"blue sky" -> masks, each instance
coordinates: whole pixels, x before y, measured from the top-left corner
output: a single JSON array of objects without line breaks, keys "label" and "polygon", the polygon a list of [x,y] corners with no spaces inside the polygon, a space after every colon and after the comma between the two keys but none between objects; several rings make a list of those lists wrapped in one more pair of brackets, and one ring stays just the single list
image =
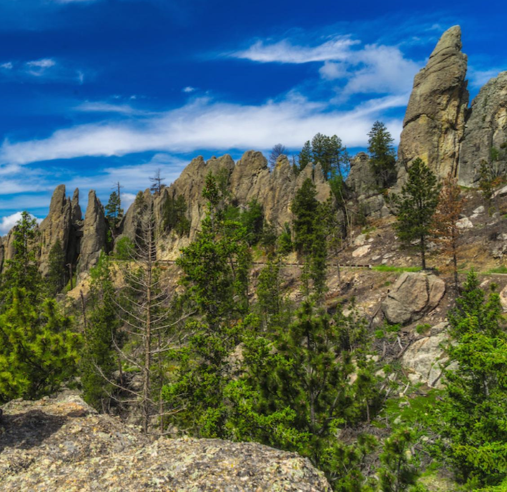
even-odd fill
[{"label": "blue sky", "polygon": [[389,2],[318,0],[303,2],[280,0],[241,2],[228,0],[0,0],[0,234],[4,234],[15,221],[18,212],[26,209],[41,219],[47,213],[51,192],[58,183],[65,183],[69,194],[79,186],[84,206],[90,188],[94,188],[105,202],[115,181],[123,183],[126,200],[149,185],[149,177],[160,167],[168,185],[192,157],[230,154],[237,159],[247,149],[268,151],[275,143],[282,143],[294,153],[316,133],[337,134],[353,153],[367,144],[367,134],[374,120],[382,119],[397,140],[414,75],[425,63],[441,33],[454,24],[462,25],[464,50],[469,56],[469,77],[472,96],[490,78],[507,68],[506,4],[502,1],[439,2],[430,0],[412,6],[406,0]]}]

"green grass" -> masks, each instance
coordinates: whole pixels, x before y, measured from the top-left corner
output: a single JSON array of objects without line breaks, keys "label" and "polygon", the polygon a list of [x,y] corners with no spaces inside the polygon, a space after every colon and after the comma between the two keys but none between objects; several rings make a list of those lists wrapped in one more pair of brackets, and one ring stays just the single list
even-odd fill
[{"label": "green grass", "polygon": [[489,270],[484,273],[486,274],[507,274],[507,266],[503,265],[502,266],[495,268]]},{"label": "green grass", "polygon": [[421,271],[421,267],[402,267],[383,265],[377,265],[379,266],[374,266],[373,265],[372,270],[382,272],[417,272]]}]

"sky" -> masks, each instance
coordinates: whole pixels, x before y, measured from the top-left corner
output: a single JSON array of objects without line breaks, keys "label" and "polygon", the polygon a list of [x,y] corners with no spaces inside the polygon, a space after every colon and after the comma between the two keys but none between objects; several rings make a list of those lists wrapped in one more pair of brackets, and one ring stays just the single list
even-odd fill
[{"label": "sky", "polygon": [[79,186],[83,209],[90,189],[95,189],[104,204],[117,181],[121,182],[125,206],[131,202],[137,192],[150,186],[149,178],[160,168],[166,184],[173,182],[191,159],[201,154],[206,159],[228,153],[236,160],[250,148],[268,153],[279,142],[296,155],[304,143],[319,132],[339,136],[352,154],[366,147],[371,126],[376,119],[386,123],[397,144],[414,75],[423,67],[442,33],[456,23],[462,26],[463,51],[469,56],[469,88],[473,97],[485,82],[507,68],[506,2],[493,0],[478,4],[476,0],[408,2],[314,0],[310,2],[279,0],[234,1],[230,0],[0,0],[0,209],[0,235],[7,233],[25,209],[41,220],[47,213],[52,191],[59,184],[65,184],[69,195]]}]

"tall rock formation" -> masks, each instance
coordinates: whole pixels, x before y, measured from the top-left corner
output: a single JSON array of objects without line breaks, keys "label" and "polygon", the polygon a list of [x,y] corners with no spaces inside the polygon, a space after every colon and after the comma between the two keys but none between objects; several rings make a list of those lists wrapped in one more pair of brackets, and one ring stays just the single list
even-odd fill
[{"label": "tall rock formation", "polygon": [[481,161],[484,160],[493,166],[496,172],[505,174],[507,170],[507,72],[503,72],[496,77],[492,79],[483,87],[472,103],[470,113],[467,119],[464,140],[461,146],[458,177],[460,186],[477,186],[479,179],[479,169]]},{"label": "tall rock formation", "polygon": [[464,134],[465,114],[469,98],[465,77],[467,69],[467,56],[461,52],[461,28],[455,25],[444,33],[431,55],[427,65],[415,76],[413,89],[406,112],[398,152],[400,167],[400,179],[404,178],[405,170],[415,158],[421,158],[439,177],[444,177],[450,172],[457,174],[459,146]]},{"label": "tall rock formation", "polygon": [[66,198],[66,190],[65,185],[59,185],[55,190],[52,196],[48,215],[42,222],[39,227],[40,237],[40,270],[43,275],[47,274],[49,269],[49,257],[52,247],[59,241],[63,251],[66,253],[72,226],[72,206],[70,198]]},{"label": "tall rock formation", "polygon": [[102,250],[106,248],[107,229],[107,225],[104,213],[104,208],[98,199],[94,190],[90,190],[88,198],[88,204],[85,216],[83,228],[83,235],[80,247],[80,253],[78,267],[78,280],[82,279],[84,273],[96,264]]}]

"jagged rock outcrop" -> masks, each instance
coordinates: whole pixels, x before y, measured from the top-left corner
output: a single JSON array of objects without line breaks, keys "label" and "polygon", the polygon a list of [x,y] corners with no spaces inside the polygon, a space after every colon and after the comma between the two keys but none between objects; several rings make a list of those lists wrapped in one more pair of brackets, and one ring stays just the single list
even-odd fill
[{"label": "jagged rock outcrop", "polygon": [[394,285],[382,304],[382,310],[387,320],[392,324],[400,324],[405,325],[422,318],[423,316],[437,307],[445,292],[445,282],[434,275],[425,273],[404,272]]},{"label": "jagged rock outcrop", "polygon": [[78,280],[82,279],[83,274],[96,264],[102,250],[106,247],[107,231],[107,225],[104,213],[104,209],[101,203],[98,199],[94,190],[90,190],[88,197],[88,203],[83,226],[83,235],[80,247],[80,253],[78,267]]},{"label": "jagged rock outcrop", "polygon": [[201,157],[192,160],[177,180],[168,187],[163,188],[159,196],[152,195],[148,190],[135,201],[126,214],[121,227],[121,237],[127,236],[133,239],[138,229],[139,219],[145,207],[153,207],[156,224],[162,228],[163,220],[163,206],[168,198],[182,196],[187,204],[187,217],[190,222],[190,232],[188,236],[180,237],[171,233],[157,236],[157,253],[160,259],[173,259],[178,256],[179,250],[193,240],[206,211],[206,200],[201,196],[206,177],[210,172],[221,177],[226,182],[234,204],[241,208],[245,208],[251,200],[256,200],[263,206],[266,220],[279,229],[292,219],[290,207],[296,192],[307,178],[313,180],[317,190],[317,199],[324,201],[329,197],[330,189],[319,164],[307,167],[297,176],[288,160],[285,156],[280,156],[273,171],[269,170],[265,157],[260,152],[247,151],[237,163],[228,155],[206,161]]},{"label": "jagged rock outcrop", "polygon": [[385,203],[383,195],[379,193],[376,178],[370,166],[369,156],[363,152],[359,152],[350,162],[350,171],[346,181],[347,186],[353,193],[361,212],[366,216],[374,218],[380,218],[388,216],[390,213]]},{"label": "jagged rock outcrop", "polygon": [[473,102],[467,119],[463,143],[461,144],[458,177],[460,186],[477,186],[480,177],[479,172],[480,162],[484,160],[493,166],[496,172],[505,174],[507,170],[507,72],[503,72],[496,77],[490,80],[481,90]]},{"label": "jagged rock outcrop", "polygon": [[0,489],[5,492],[25,492],[39,490],[47,492],[64,491],[83,491],[137,492],[141,490],[172,490],[185,491],[224,490],[241,492],[276,491],[322,492],[331,490],[323,474],[315,469],[308,460],[293,453],[284,452],[254,443],[236,443],[218,440],[177,439],[173,440],[162,438],[156,440],[140,433],[133,426],[125,425],[120,419],[98,414],[75,395],[67,394],[54,399],[48,398],[35,402],[13,401],[3,407],[4,414],[0,428]]},{"label": "jagged rock outcrop", "polygon": [[464,134],[465,124],[465,112],[468,105],[469,96],[465,79],[467,68],[467,56],[462,53],[461,30],[458,25],[447,30],[442,36],[430,57],[427,65],[415,76],[413,89],[406,112],[398,152],[400,171],[400,179],[404,179],[405,174],[404,170],[416,158],[421,158],[439,177],[444,177],[450,172],[457,174],[459,146]]},{"label": "jagged rock outcrop", "polygon": [[51,250],[58,240],[59,241],[63,251],[67,251],[72,224],[72,204],[70,198],[66,198],[66,189],[65,185],[59,185],[55,190],[52,196],[50,206],[49,213],[39,226],[40,238],[40,270],[43,275],[48,273],[49,265],[49,257]]}]

